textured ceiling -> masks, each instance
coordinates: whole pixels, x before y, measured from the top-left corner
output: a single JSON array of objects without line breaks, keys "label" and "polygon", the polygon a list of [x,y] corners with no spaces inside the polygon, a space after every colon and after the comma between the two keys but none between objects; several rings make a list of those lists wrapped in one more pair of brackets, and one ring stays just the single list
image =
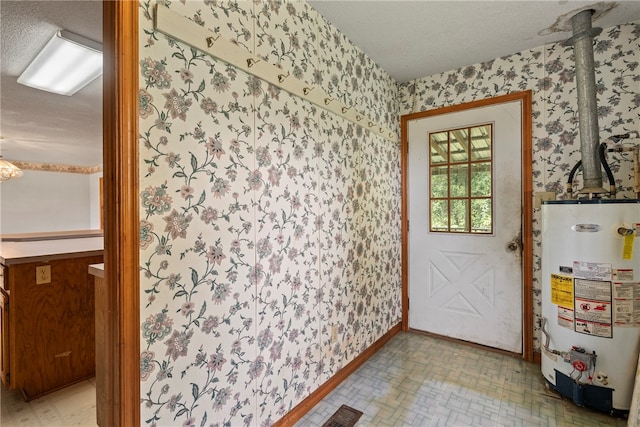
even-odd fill
[{"label": "textured ceiling", "polygon": [[[400,82],[445,71],[510,54],[568,38],[570,31],[552,31],[553,26],[566,30],[566,22],[575,12],[588,6],[596,8],[602,16],[595,18],[594,26],[607,27],[640,19],[640,1],[605,3],[560,0],[556,1],[333,1],[311,0],[311,4],[351,40]],[[5,158],[24,161],[93,166],[102,163],[102,78],[98,79],[72,97],[52,94],[17,84],[16,79],[30,61],[58,29],[64,29],[97,41],[102,42],[102,9],[100,1],[17,1],[1,0],[0,5],[0,152]]]},{"label": "textured ceiling", "polygon": [[605,28],[640,19],[640,1],[605,2],[567,1],[347,1],[310,0],[310,4],[377,63],[399,82],[403,82],[422,77],[497,58],[565,39],[571,36],[570,18],[579,11],[590,8],[596,10],[592,25]]},{"label": "textured ceiling", "polygon": [[30,162],[66,164],[82,166],[94,166],[102,163],[102,77],[98,78],[72,97],[50,93],[18,84],[16,79],[58,29],[64,29],[102,43],[102,4],[98,1],[13,1],[1,0],[0,5],[0,37],[1,53],[0,98],[0,151],[5,158]]}]

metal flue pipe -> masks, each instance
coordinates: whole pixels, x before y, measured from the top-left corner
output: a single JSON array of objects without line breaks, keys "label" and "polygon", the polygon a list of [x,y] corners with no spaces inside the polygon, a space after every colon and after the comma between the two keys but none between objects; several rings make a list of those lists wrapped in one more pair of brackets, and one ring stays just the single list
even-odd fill
[{"label": "metal flue pipe", "polygon": [[598,151],[599,147],[599,128],[598,123],[593,46],[593,37],[599,34],[602,30],[601,28],[592,28],[591,17],[594,11],[589,9],[578,13],[571,18],[573,36],[565,42],[565,45],[573,45],[574,49],[578,106],[579,130],[581,145],[582,167],[584,186],[581,193],[598,194],[607,192],[602,186],[602,175]]}]

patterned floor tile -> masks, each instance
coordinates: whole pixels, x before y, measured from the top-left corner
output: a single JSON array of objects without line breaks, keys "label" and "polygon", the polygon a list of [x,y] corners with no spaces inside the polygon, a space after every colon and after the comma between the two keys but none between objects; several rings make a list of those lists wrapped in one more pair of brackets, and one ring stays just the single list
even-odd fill
[{"label": "patterned floor tile", "polygon": [[9,390],[2,384],[0,390],[2,411],[0,417],[0,427],[33,427],[38,426],[61,427],[73,426],[96,427],[95,386],[95,381],[91,379],[73,385],[28,402],[23,400],[19,390]]},{"label": "patterned floor tile", "polygon": [[356,426],[386,426],[455,427],[484,426],[490,427],[537,426],[561,427],[568,426],[625,426],[627,422],[587,409],[578,407],[545,388],[539,366],[508,356],[449,341],[440,340],[415,333],[400,333],[319,403],[297,423],[297,427],[321,426],[340,405],[347,404],[364,413]]}]

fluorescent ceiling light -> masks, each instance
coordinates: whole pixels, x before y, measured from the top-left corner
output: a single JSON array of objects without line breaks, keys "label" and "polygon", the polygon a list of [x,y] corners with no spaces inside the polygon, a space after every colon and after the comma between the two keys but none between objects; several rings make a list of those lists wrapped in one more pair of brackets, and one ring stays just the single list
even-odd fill
[{"label": "fluorescent ceiling light", "polygon": [[102,48],[101,44],[69,32],[60,29],[19,77],[18,83],[38,89],[68,96],[72,95],[102,74]]}]

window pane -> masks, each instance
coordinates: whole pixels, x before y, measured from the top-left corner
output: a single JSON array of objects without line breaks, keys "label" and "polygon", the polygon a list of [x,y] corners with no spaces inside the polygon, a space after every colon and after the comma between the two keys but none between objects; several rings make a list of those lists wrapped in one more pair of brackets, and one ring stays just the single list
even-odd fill
[{"label": "window pane", "polygon": [[459,129],[457,130],[450,131],[451,161],[452,163],[463,162],[468,162],[468,129]]},{"label": "window pane", "polygon": [[447,190],[448,186],[448,166],[442,167],[431,167],[431,184],[430,190],[432,198],[448,198],[448,192]]},{"label": "window pane", "polygon": [[430,223],[431,231],[462,233],[481,233],[488,234],[493,232],[492,205],[492,185],[493,181],[492,170],[492,123],[470,127],[456,128],[429,134],[429,177]]},{"label": "window pane", "polygon": [[447,200],[431,200],[431,231],[448,231],[448,215]]},{"label": "window pane", "polygon": [[492,223],[492,210],[491,199],[472,199],[471,204],[472,227],[471,231],[477,233],[491,233],[492,231],[491,227]]},{"label": "window pane", "polygon": [[451,182],[450,185],[451,197],[467,197],[469,192],[468,185],[468,164],[463,164],[461,165],[452,165],[450,169],[450,178]]},{"label": "window pane", "polygon": [[472,161],[483,160],[487,160],[491,159],[491,125],[485,125],[471,128],[472,145],[472,154],[471,159]]},{"label": "window pane", "polygon": [[471,196],[481,196],[488,197],[492,195],[492,190],[491,163],[473,163],[471,166]]},{"label": "window pane", "polygon": [[430,134],[430,160],[431,164],[448,163],[448,136],[447,132],[441,132],[439,133]]},{"label": "window pane", "polygon": [[450,229],[451,232],[469,232],[469,221],[467,215],[467,210],[468,202],[467,198],[462,200],[451,200]]}]

